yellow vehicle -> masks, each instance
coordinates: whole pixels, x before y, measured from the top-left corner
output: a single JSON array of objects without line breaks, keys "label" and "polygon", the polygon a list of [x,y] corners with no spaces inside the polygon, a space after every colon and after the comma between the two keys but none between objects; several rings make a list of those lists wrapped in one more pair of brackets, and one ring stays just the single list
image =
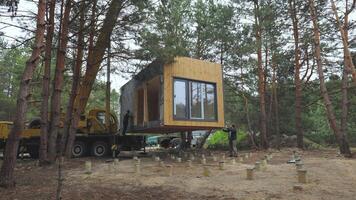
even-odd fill
[{"label": "yellow vehicle", "polygon": [[9,133],[13,124],[13,122],[5,121],[0,121],[0,149],[2,149],[6,146],[4,146],[5,143]]},{"label": "yellow vehicle", "polygon": [[[87,115],[81,115],[76,135],[76,139],[72,151],[73,157],[81,157],[89,154],[94,156],[101,157],[110,153],[113,146],[118,147],[116,149],[117,153],[121,150],[139,150],[144,147],[144,138],[141,136],[122,136],[119,134],[117,117],[111,113],[110,116],[109,125],[106,124],[105,117],[105,110],[95,109],[89,111]],[[24,147],[30,155],[34,158],[38,157],[38,153],[40,141],[40,125],[41,127],[40,119],[33,119],[25,129],[21,135],[20,145]],[[4,121],[0,121],[0,149],[4,149],[7,138],[12,126],[12,122]],[[64,113],[61,116],[61,123],[63,126],[64,117]]]}]

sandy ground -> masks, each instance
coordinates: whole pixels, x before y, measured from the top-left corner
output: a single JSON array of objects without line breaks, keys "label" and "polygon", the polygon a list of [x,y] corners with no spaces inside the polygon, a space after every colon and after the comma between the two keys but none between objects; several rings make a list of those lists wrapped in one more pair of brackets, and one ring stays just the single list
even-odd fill
[{"label": "sandy ground", "polygon": [[[336,150],[312,151],[297,152],[301,155],[307,174],[307,184],[298,184],[295,165],[285,163],[291,158],[293,149],[285,149],[280,152],[273,150],[269,152],[252,152],[250,157],[241,162],[238,158],[236,164],[233,164],[231,158],[226,157],[224,170],[220,170],[217,162],[214,162],[212,156],[209,156],[209,152],[205,153],[210,176],[203,176],[203,167],[198,158],[201,154],[197,154],[192,167],[188,166],[186,159],[183,155],[182,163],[178,163],[165,153],[157,153],[165,163],[165,165],[173,165],[173,175],[169,177],[167,167],[159,167],[150,154],[145,156],[139,155],[141,161],[140,174],[135,173],[134,161],[130,155],[121,157],[118,166],[106,159],[84,158],[65,161],[64,172],[63,199],[81,199],[85,200],[92,199],[121,199],[125,200],[158,199],[277,199],[321,199],[325,200],[344,199],[356,199],[356,159],[346,159],[337,155]],[[16,168],[17,184],[16,189],[0,189],[0,199],[35,199],[55,199],[57,176],[56,166],[42,168],[36,166],[36,161],[27,159],[19,161]],[[269,162],[266,170],[255,171],[254,180],[246,180],[246,168],[252,167],[255,162],[260,160],[266,155],[271,153],[273,157]],[[85,174],[85,161],[92,161],[92,174]],[[213,152],[221,161],[223,152]],[[301,185],[302,190],[293,190],[294,185]],[[239,153],[244,157],[247,152]]]}]

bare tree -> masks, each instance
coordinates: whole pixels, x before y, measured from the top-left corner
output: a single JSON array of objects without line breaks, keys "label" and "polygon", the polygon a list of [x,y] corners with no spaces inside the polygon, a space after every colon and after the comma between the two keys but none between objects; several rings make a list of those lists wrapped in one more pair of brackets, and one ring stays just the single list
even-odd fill
[{"label": "bare tree", "polygon": [[[351,69],[353,64],[352,62],[352,58],[349,57],[348,44],[349,46],[348,37],[349,15],[354,8],[355,8],[355,4],[356,0],[354,0],[352,5],[350,9],[349,10],[348,0],[346,0],[345,3],[346,8],[345,12],[344,21],[342,26],[343,32],[339,33],[344,34],[342,38],[343,39],[344,49],[343,54],[344,52],[344,66],[342,80],[342,84],[341,88],[342,94],[341,109],[342,107],[341,117],[340,130],[345,139],[346,137],[345,141],[347,141],[347,132],[348,110],[348,88],[349,72],[353,71],[349,69]],[[336,7],[333,1],[331,1],[333,10],[336,18],[337,24],[340,30],[341,27],[337,12]],[[343,144],[344,152],[348,152],[349,147],[347,143]],[[351,58],[351,61],[347,60]],[[349,153],[351,157],[351,152],[349,152]],[[345,39],[345,44],[344,42]]]},{"label": "bare tree", "polygon": [[61,140],[61,145],[60,149],[61,155],[62,156],[65,151],[65,148],[68,136],[73,119],[73,116],[75,99],[78,94],[78,90],[80,83],[80,74],[83,62],[84,44],[84,34],[85,16],[84,11],[85,13],[85,5],[86,5],[84,1],[81,2],[80,17],[80,21],[77,39],[77,51],[75,64],[73,68],[73,79],[72,83],[70,96],[68,101],[66,114],[64,122],[63,134]]},{"label": "bare tree", "polygon": [[35,33],[35,39],[31,57],[27,60],[26,64],[21,80],[17,101],[16,115],[13,128],[12,128],[7,141],[4,159],[0,172],[0,186],[7,187],[13,187],[15,184],[14,175],[14,171],[18,149],[19,142],[21,133],[23,129],[25,119],[25,115],[27,108],[27,102],[30,96],[30,86],[34,71],[39,63],[40,59],[41,52],[44,47],[45,20],[46,8],[46,0],[39,0],[38,4],[37,25],[37,29]]},{"label": "bare tree", "polygon": [[348,35],[348,30],[347,32],[348,26],[348,17],[349,15],[355,7],[356,1],[356,0],[353,0],[353,3],[350,9],[348,9],[348,0],[346,0],[346,11],[343,24],[341,23],[339,18],[336,6],[333,0],[330,0],[332,5],[332,9],[335,16],[336,23],[341,35],[343,47],[344,55],[344,59],[345,65],[351,73],[353,78],[354,83],[356,83],[356,71],[352,58],[349,48]]},{"label": "bare tree", "polygon": [[53,82],[53,86],[52,90],[53,90],[51,98],[51,116],[50,131],[48,145],[48,158],[52,163],[55,159],[57,154],[57,140],[58,132],[60,128],[61,102],[61,96],[64,83],[64,75],[67,46],[68,43],[69,21],[72,4],[72,0],[66,0],[65,8],[60,29],[60,39],[58,44],[59,48],[57,52],[56,66],[55,75]]},{"label": "bare tree", "polygon": [[302,119],[301,114],[302,88],[302,83],[300,77],[300,70],[301,66],[300,61],[300,57],[299,36],[299,29],[297,13],[296,2],[295,0],[288,0],[290,13],[290,16],[292,20],[293,28],[294,45],[295,49],[294,51],[295,57],[295,69],[294,73],[295,91],[295,126],[297,134],[297,144],[298,148],[303,149],[304,146],[303,141],[303,133],[301,121]]},{"label": "bare tree", "polygon": [[262,34],[261,21],[259,4],[259,0],[254,0],[254,7],[255,29],[255,35],[257,47],[257,53],[258,81],[258,86],[260,105],[260,124],[261,140],[261,144],[264,149],[268,149],[269,146],[267,136],[267,126],[265,98],[265,77],[264,72],[265,74],[262,64]]},{"label": "bare tree", "polygon": [[320,31],[317,18],[317,12],[315,8],[314,1],[315,0],[309,0],[310,11],[311,17],[313,24],[313,28],[315,48],[315,54],[317,65],[317,71],[319,76],[321,93],[323,97],[329,124],[339,144],[339,148],[341,153],[347,156],[351,155],[351,152],[349,148],[346,148],[349,146],[346,137],[343,135],[338,126],[336,120],[333,107],[325,84],[325,80],[323,72],[322,60],[321,56],[320,37]]},{"label": "bare tree", "polygon": [[278,102],[277,85],[277,72],[276,57],[274,52],[272,55],[272,70],[273,68],[272,77],[272,93],[271,95],[273,99],[274,105],[275,123],[275,129],[277,137],[277,149],[280,149],[281,138],[279,120],[279,106]]},{"label": "bare tree", "polygon": [[50,76],[51,66],[52,50],[54,30],[54,20],[56,0],[49,0],[49,19],[47,27],[46,43],[45,52],[44,70],[42,86],[42,93],[41,116],[41,133],[40,142],[39,155],[40,163],[43,164],[47,162],[47,155],[48,131],[49,127],[48,116],[48,104],[50,89]]}]

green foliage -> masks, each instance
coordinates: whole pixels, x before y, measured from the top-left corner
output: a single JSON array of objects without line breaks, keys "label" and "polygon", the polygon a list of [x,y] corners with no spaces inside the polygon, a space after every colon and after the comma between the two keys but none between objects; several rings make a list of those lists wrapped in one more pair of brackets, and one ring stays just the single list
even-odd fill
[{"label": "green foliage", "polygon": [[[217,149],[228,149],[229,147],[228,133],[221,130],[217,130],[219,131],[214,132],[214,134],[209,137],[207,141],[208,148]],[[247,139],[248,139],[248,135],[244,130],[240,129],[239,129],[237,133],[237,146],[241,146],[241,143],[246,143]]]},{"label": "green foliage", "polygon": [[[12,121],[16,110],[16,100],[21,78],[26,61],[30,55],[30,48],[26,47],[10,48],[8,50],[8,45],[4,43],[0,43],[0,79],[3,81],[0,81],[0,121],[3,120]],[[43,70],[42,66],[39,66],[36,70],[32,81],[31,94],[30,100],[28,106],[28,110],[26,114],[27,121],[39,117],[39,113],[42,100],[41,101],[42,78],[41,74]],[[88,102],[88,109],[96,108],[105,109],[105,83],[98,79],[95,84]],[[71,85],[71,72],[65,72],[65,80],[64,91],[62,97],[62,112],[65,112],[67,102],[68,102]],[[119,94],[114,88],[111,93],[111,108],[114,113],[118,114],[119,110]]]},{"label": "green foliage", "polygon": [[140,58],[144,60],[151,60],[157,58],[165,61],[169,61],[176,56],[189,56],[188,48],[190,44],[188,40],[190,32],[189,28],[190,12],[190,0],[173,0],[171,1],[160,1],[157,6],[152,7],[153,11],[147,22],[150,26],[145,26],[148,28],[143,28],[138,39],[138,42],[142,48],[136,52]]},{"label": "green foliage", "polygon": [[307,117],[310,122],[309,125],[310,129],[307,129],[305,136],[311,140],[319,144],[329,144],[334,142],[334,137],[330,129],[329,128],[328,122],[327,120],[324,106],[321,101],[318,101],[315,106],[311,107],[313,108],[309,110]]},{"label": "green foliage", "polygon": [[228,133],[221,130],[217,131],[213,134],[213,135],[209,137],[207,142],[209,146],[218,146],[216,145],[227,146],[228,144]]},{"label": "green foliage", "polygon": [[[106,84],[97,80],[98,81],[94,84],[93,89],[90,95],[86,109],[88,111],[92,109],[105,109],[105,100],[106,88]],[[114,89],[111,90],[110,99],[110,107],[112,112],[116,114],[117,117],[119,113],[119,93]]]},{"label": "green foliage", "polygon": [[12,120],[14,116],[15,112],[16,104],[16,99],[21,78],[23,69],[24,69],[25,63],[29,55],[29,48],[24,47],[14,48],[9,47],[9,45],[4,42],[0,42],[0,103],[0,120]]}]

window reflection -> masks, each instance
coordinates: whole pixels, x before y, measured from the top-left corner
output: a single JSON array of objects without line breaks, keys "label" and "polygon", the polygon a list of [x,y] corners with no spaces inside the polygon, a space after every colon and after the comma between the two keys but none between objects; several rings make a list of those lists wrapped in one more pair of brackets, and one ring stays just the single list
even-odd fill
[{"label": "window reflection", "polygon": [[191,118],[194,119],[201,119],[203,115],[202,114],[203,109],[202,108],[202,96],[203,98],[202,91],[202,84],[197,82],[191,82],[191,94],[190,92],[191,98],[190,104],[191,108]]},{"label": "window reflection", "polygon": [[184,80],[182,79],[174,79],[174,117],[180,119],[197,119],[212,120],[216,120],[216,91],[215,84]]},{"label": "window reflection", "polygon": [[183,80],[175,80],[174,83],[174,116],[177,118],[186,118],[187,114],[186,93],[186,84],[187,82]]},{"label": "window reflection", "polygon": [[212,120],[216,119],[215,108],[216,107],[215,102],[215,89],[214,85],[210,84],[205,84],[205,90],[204,95],[205,93],[204,102],[204,119],[207,119]]}]

